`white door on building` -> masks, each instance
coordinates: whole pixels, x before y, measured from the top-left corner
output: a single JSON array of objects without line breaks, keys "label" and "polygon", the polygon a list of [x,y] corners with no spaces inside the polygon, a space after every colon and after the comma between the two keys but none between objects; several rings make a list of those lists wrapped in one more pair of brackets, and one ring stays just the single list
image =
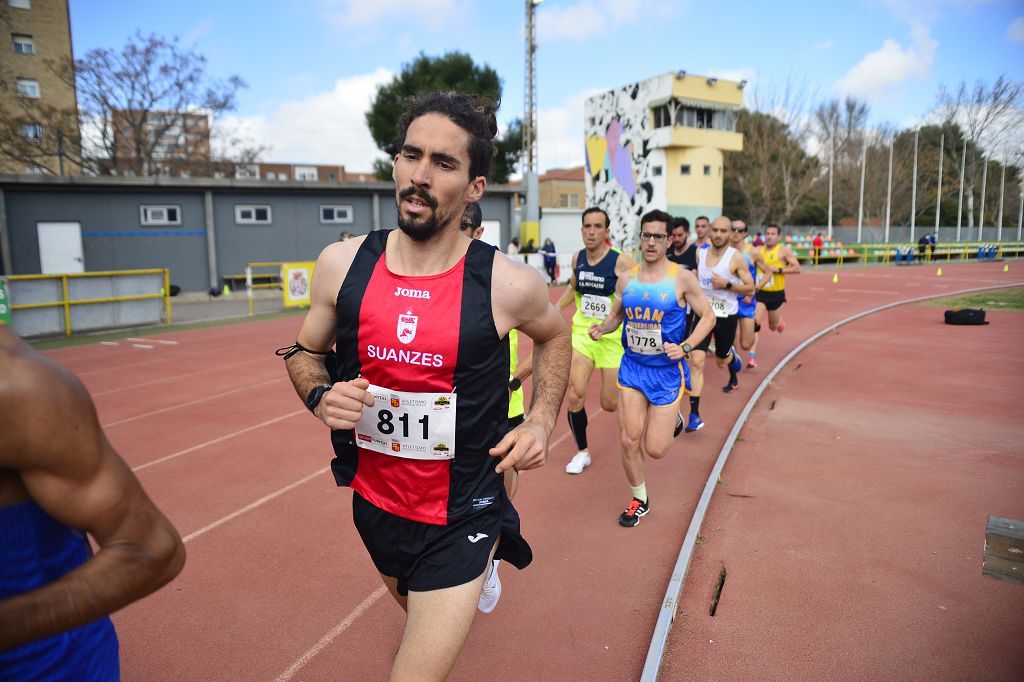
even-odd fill
[{"label": "white door on building", "polygon": [[497,247],[500,249],[500,221],[496,220],[482,220],[481,224],[484,229],[481,240]]},{"label": "white door on building", "polygon": [[84,257],[80,222],[38,222],[37,227],[41,270],[41,274],[84,273]]}]

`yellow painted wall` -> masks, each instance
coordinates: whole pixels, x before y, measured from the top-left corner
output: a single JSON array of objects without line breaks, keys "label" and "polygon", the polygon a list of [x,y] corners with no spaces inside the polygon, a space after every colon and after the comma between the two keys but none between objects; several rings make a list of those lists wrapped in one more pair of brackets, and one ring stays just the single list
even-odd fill
[{"label": "yellow painted wall", "polygon": [[728,131],[685,127],[685,126],[671,126],[671,147],[706,147],[715,148],[725,151],[743,151],[743,138],[741,133]]},{"label": "yellow painted wall", "polygon": [[672,93],[674,97],[697,99],[739,106],[743,105],[743,91],[737,82],[718,79],[714,86],[707,84],[707,77],[696,75],[689,75],[681,79],[676,77],[673,82]]},{"label": "yellow painted wall", "polygon": [[[673,148],[665,149],[666,161],[666,193],[667,203],[673,205],[720,205],[722,200],[723,182],[723,153],[718,149],[706,147],[696,148]],[[680,166],[688,163],[692,168],[689,176],[680,175]],[[711,175],[704,175],[704,165],[711,165]]]}]

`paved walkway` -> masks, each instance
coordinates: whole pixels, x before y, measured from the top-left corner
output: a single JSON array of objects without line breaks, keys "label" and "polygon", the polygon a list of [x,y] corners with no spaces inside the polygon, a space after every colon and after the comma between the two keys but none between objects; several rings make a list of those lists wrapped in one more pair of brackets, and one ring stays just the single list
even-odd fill
[{"label": "paved walkway", "polygon": [[[982,576],[984,534],[988,515],[1024,519],[1024,427],[1018,402],[1024,390],[1024,367],[1014,358],[1024,330],[1024,313],[989,313],[990,326],[952,327],[942,324],[941,308],[904,305],[849,324],[805,350],[782,372],[756,406],[726,467],[704,527],[705,540],[694,557],[661,679],[1021,679],[1024,663],[1024,587]],[[715,617],[708,615],[711,599],[723,569],[726,577]]]}]

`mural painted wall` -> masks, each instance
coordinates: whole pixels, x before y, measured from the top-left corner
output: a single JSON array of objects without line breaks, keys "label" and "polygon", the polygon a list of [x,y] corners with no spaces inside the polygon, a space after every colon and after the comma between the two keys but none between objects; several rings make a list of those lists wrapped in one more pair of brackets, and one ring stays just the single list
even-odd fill
[{"label": "mural painted wall", "polygon": [[[671,96],[671,75],[647,80],[589,98],[585,104],[586,169],[585,173],[587,205],[602,207],[610,216],[613,242],[628,249],[636,246],[640,216],[650,210],[666,208],[665,165],[664,150],[652,146],[653,130],[648,116],[651,101],[666,100]],[[661,175],[653,175],[655,166],[661,168]]]}]

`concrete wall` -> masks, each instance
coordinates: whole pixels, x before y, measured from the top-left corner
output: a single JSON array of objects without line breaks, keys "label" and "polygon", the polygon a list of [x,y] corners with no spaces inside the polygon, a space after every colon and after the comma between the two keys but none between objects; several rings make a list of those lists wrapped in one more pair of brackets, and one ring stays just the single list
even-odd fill
[{"label": "concrete wall", "polygon": [[[204,197],[208,191],[212,197],[217,279],[243,273],[246,262],[313,260],[327,244],[337,240],[343,230],[360,236],[374,228],[374,196],[379,204],[379,227],[389,229],[398,226],[393,184],[387,183],[348,184],[303,183],[279,181],[249,182],[145,178],[58,178],[50,176],[0,176],[0,238],[0,249],[7,242],[10,251],[0,261],[10,263],[8,274],[36,274],[41,271],[37,227],[38,222],[69,221],[81,223],[85,272],[170,267],[172,283],[187,291],[206,291],[210,285],[208,242]],[[504,186],[489,189],[480,203],[484,219],[500,222],[500,244],[504,250],[513,230],[513,198],[520,188]],[[150,226],[141,224],[140,205],[178,205],[182,219],[179,225]],[[235,209],[236,205],[270,206],[270,224],[237,224]],[[320,205],[352,206],[352,223],[320,223]]]}]

